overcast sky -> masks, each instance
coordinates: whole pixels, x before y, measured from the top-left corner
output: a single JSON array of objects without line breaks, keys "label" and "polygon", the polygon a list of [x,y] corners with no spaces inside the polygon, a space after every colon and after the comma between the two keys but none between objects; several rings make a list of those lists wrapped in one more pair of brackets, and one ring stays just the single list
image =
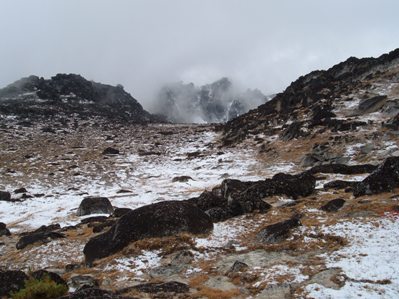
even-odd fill
[{"label": "overcast sky", "polygon": [[223,76],[228,76],[245,87],[258,88],[266,94],[279,92],[299,76],[315,69],[325,69],[351,56],[377,56],[399,47],[399,0],[280,0],[276,1],[260,0],[97,0],[0,0],[0,86],[4,86],[24,76],[34,74],[48,78],[58,73],[78,73],[91,80],[111,84],[121,84],[147,108],[155,93],[163,83],[181,80],[198,84],[209,83]]}]

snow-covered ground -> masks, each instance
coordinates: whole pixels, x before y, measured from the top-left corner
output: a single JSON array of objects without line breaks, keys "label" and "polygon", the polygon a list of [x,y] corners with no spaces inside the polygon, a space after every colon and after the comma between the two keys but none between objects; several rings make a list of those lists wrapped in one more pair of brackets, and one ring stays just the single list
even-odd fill
[{"label": "snow-covered ground", "polygon": [[[84,177],[69,177],[45,181],[35,178],[35,173],[22,174],[20,178],[25,180],[21,183],[19,177],[15,177],[12,183],[5,184],[0,181],[1,189],[11,191],[24,185],[30,194],[44,194],[43,196],[25,200],[21,202],[10,202],[0,201],[0,218],[14,233],[27,227],[32,228],[59,222],[61,226],[77,224],[82,218],[75,216],[76,210],[85,196],[107,196],[115,207],[126,207],[134,209],[144,205],[163,200],[182,200],[197,196],[205,190],[210,189],[220,183],[224,178],[236,178],[242,180],[258,180],[272,175],[279,170],[284,171],[292,167],[292,164],[281,165],[266,167],[261,167],[255,157],[256,153],[251,150],[241,151],[237,149],[224,149],[222,153],[215,150],[209,150],[208,146],[219,136],[215,133],[208,130],[197,135],[195,140],[183,141],[178,145],[169,147],[166,153],[159,156],[141,156],[137,154],[125,154],[109,157],[106,162],[113,168],[106,173],[100,171],[92,173],[90,178]],[[99,160],[77,167],[76,171],[88,169],[97,163],[103,163]],[[185,182],[173,181],[173,177],[188,176],[192,178]],[[197,157],[187,158],[187,155],[194,152],[205,153]],[[131,191],[126,193],[118,193],[121,189]],[[27,183],[27,177],[32,177]]]},{"label": "snow-covered ground", "polygon": [[369,222],[345,222],[323,228],[323,232],[344,237],[350,242],[350,244],[331,254],[321,256],[327,260],[326,266],[330,268],[338,267],[342,269],[345,274],[348,278],[344,286],[339,289],[330,289],[318,284],[312,284],[307,286],[305,290],[309,293],[308,298],[399,298],[399,261],[397,257],[399,252],[399,246],[398,242],[399,234],[399,217],[386,215],[385,217],[377,221]]}]

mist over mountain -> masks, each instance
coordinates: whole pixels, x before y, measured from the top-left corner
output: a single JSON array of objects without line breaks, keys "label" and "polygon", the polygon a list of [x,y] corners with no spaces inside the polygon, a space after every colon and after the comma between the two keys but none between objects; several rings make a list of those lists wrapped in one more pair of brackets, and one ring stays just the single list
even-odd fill
[{"label": "mist over mountain", "polygon": [[165,116],[169,121],[179,123],[218,123],[228,121],[266,102],[270,97],[265,96],[259,89],[248,89],[244,90],[235,85],[229,78],[224,77],[214,82],[201,86],[197,86],[193,83],[186,84],[182,82],[178,82],[165,85],[159,92],[156,102],[154,109],[153,107],[154,112]]}]

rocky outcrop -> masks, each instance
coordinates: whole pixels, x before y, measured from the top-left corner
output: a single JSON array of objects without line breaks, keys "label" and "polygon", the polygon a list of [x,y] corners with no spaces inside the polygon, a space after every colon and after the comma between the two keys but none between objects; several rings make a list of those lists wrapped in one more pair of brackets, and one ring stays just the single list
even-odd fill
[{"label": "rocky outcrop", "polygon": [[395,188],[399,187],[399,157],[389,157],[373,172],[362,181],[357,184],[354,188],[353,193],[356,196],[375,194],[392,191]]},{"label": "rocky outcrop", "polygon": [[203,192],[199,197],[189,199],[188,201],[207,213],[211,218],[215,222],[223,221],[229,218],[256,211],[264,212],[270,209],[271,205],[264,201],[265,198],[276,195],[286,195],[295,199],[299,197],[308,196],[314,192],[316,179],[309,173],[304,173],[297,175],[292,175],[280,173],[275,175],[272,179],[268,179],[260,181],[250,182],[243,182],[238,180],[226,179],[218,186],[214,188],[211,192],[207,191]]},{"label": "rocky outcrop", "polygon": [[77,211],[77,216],[83,216],[93,214],[112,214],[114,210],[112,205],[108,198],[104,197],[87,197],[82,200],[82,201]]},{"label": "rocky outcrop", "polygon": [[187,203],[178,201],[166,201],[145,206],[129,212],[120,218],[108,231],[89,240],[84,249],[85,258],[87,263],[90,264],[95,260],[108,256],[117,252],[122,249],[130,243],[145,238],[169,236],[184,232],[195,234],[201,234],[210,232],[213,227],[211,219],[202,211],[196,207]]},{"label": "rocky outcrop", "polygon": [[[335,101],[345,95],[350,95],[352,90],[360,86],[369,87],[371,79],[379,78],[387,68],[396,64],[399,58],[399,48],[377,58],[364,58],[360,59],[352,57],[324,71],[317,70],[299,78],[288,86],[284,92],[278,94],[271,100],[255,109],[228,122],[224,127],[224,136],[223,141],[225,145],[230,145],[255,135],[264,133],[267,129],[278,125],[284,126],[289,120],[293,122],[280,136],[285,140],[303,137],[318,132],[314,130],[321,126],[333,132],[355,130],[359,127],[367,125],[367,122],[338,118],[332,110]],[[358,113],[369,113],[381,108],[387,99],[382,97],[370,97],[362,100],[358,108]]]},{"label": "rocky outcrop", "polygon": [[115,121],[119,121],[131,123],[143,123],[159,121],[161,120],[144,110],[142,106],[131,95],[125,91],[121,85],[113,86],[103,84],[87,80],[80,75],[72,74],[58,74],[50,79],[40,78],[36,76],[27,77],[15,82],[0,90],[0,114],[7,115],[14,115],[24,119],[26,118],[32,121],[39,119],[58,118],[58,119],[70,117],[89,118],[94,116],[98,116]]}]

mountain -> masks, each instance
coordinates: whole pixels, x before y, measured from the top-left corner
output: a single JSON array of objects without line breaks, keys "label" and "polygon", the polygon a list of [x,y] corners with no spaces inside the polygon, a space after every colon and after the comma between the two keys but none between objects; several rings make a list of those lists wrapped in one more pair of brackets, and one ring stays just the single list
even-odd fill
[{"label": "mountain", "polygon": [[20,119],[25,119],[30,121],[51,118],[66,122],[70,121],[72,118],[85,119],[92,117],[98,117],[109,120],[136,123],[142,123],[153,122],[158,119],[143,109],[143,107],[130,94],[125,91],[121,85],[115,86],[107,85],[87,80],[80,75],[72,74],[59,74],[49,79],[40,78],[36,76],[32,76],[21,79],[0,90],[0,113],[3,117],[16,117]]},{"label": "mountain", "polygon": [[399,92],[398,88],[399,74],[399,48],[378,58],[364,58],[360,59],[352,57],[324,71],[314,71],[299,78],[282,92],[269,101],[255,109],[225,124],[223,135],[225,144],[235,144],[253,138],[260,134],[267,136],[277,135],[281,140],[287,140],[295,138],[314,137],[319,133],[332,134],[336,132],[353,131],[365,129],[378,130],[385,128],[397,129],[397,123],[399,108]]},{"label": "mountain", "polygon": [[237,91],[237,89],[228,78],[223,78],[210,84],[204,85],[200,87],[195,86],[193,83],[185,84],[181,82],[170,84],[162,88],[159,93],[157,103],[157,112],[166,116],[169,121],[177,123],[216,123],[225,122],[232,119],[265,102],[268,98],[258,90],[253,90],[249,89],[243,92]]}]

